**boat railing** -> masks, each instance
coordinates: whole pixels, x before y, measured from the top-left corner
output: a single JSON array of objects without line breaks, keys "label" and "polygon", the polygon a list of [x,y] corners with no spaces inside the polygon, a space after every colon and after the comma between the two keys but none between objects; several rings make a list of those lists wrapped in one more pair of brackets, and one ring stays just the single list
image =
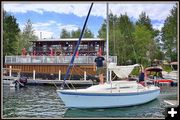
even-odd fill
[{"label": "boat railing", "polygon": [[[10,62],[10,64],[17,63],[30,63],[32,64],[37,63],[41,64],[50,63],[70,63],[71,57],[73,56],[5,56],[5,64],[9,64]],[[94,63],[94,61],[96,57],[97,56],[77,56],[75,59],[74,63],[86,64],[90,64]],[[113,63],[117,63],[117,56],[109,56],[109,61]],[[103,57],[106,59],[106,58],[104,55]]]}]

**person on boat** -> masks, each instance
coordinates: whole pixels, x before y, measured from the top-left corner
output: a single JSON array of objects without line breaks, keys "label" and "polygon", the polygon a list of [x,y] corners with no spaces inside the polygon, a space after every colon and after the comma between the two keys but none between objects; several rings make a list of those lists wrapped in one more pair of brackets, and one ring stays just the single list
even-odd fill
[{"label": "person on boat", "polygon": [[144,73],[144,69],[142,65],[141,64],[140,68],[139,81],[139,82],[144,81],[145,74]]},{"label": "person on boat", "polygon": [[160,73],[159,71],[158,76],[162,79],[164,79],[161,71]]},{"label": "person on boat", "polygon": [[96,68],[96,71],[99,77],[100,83],[101,84],[105,83],[104,82],[104,80],[103,73],[105,72],[104,69],[105,71],[104,66],[103,60],[104,62],[105,58],[101,56],[100,52],[97,52],[97,56],[94,61],[95,62],[94,67],[94,72]]}]

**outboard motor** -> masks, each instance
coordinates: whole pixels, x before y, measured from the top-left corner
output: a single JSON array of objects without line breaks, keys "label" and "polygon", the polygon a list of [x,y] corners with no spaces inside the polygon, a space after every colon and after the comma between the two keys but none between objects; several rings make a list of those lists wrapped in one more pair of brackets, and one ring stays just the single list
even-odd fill
[{"label": "outboard motor", "polygon": [[24,84],[24,86],[27,82],[27,77],[20,77],[19,82]]}]

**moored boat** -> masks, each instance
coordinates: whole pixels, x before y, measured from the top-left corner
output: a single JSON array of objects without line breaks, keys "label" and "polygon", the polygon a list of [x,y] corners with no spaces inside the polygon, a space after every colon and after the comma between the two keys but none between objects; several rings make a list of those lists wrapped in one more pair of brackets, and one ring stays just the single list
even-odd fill
[{"label": "moored boat", "polygon": [[68,90],[57,90],[57,92],[59,96],[65,104],[66,107],[71,108],[103,108],[122,107],[136,105],[146,103],[155,99],[160,94],[160,90],[159,87],[153,86],[147,86],[145,87],[135,81],[113,81],[110,83],[106,83],[102,85],[95,85],[90,87],[86,89]]},{"label": "moored boat", "polygon": [[[107,25],[107,47],[106,45],[107,53],[106,51],[107,56],[105,57],[107,57],[106,61],[108,61],[107,64],[107,72],[106,81],[104,84],[94,85],[85,89],[69,89],[65,90],[62,86],[62,89],[56,90],[58,95],[64,103],[65,107],[72,108],[103,108],[122,107],[136,105],[146,103],[153,100],[157,98],[160,93],[160,88],[156,86],[152,85],[149,85],[145,84],[144,86],[136,81],[124,81],[126,80],[120,81],[112,81],[111,78],[111,74],[108,73],[113,71],[118,77],[124,77],[122,78],[128,77],[128,76],[136,65],[124,66],[117,66],[113,64],[109,64],[108,51],[108,23]],[[65,82],[67,76],[73,63],[75,55],[78,49],[79,44],[82,36],[82,33],[78,43],[77,44],[76,50],[75,50],[65,77],[63,82]],[[108,20],[108,2],[107,4],[107,22]],[[91,10],[93,3],[92,3],[89,11]],[[89,14],[88,15],[86,19],[88,18]],[[86,26],[84,25],[83,29]],[[110,76],[110,81],[109,78],[109,74]]]}]

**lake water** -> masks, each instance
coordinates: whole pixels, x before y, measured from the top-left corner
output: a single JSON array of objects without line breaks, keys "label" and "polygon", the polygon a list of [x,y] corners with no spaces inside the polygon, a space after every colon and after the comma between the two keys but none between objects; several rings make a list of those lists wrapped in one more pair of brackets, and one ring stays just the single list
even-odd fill
[{"label": "lake water", "polygon": [[13,89],[8,86],[3,86],[3,98],[2,96],[3,104],[3,118],[21,118],[19,117],[26,118],[109,118],[161,118],[165,118],[164,111],[165,113],[165,108],[166,104],[162,101],[164,100],[171,99],[177,99],[177,87],[166,87],[161,89],[161,93],[159,97],[156,99],[148,103],[141,105],[129,107],[120,108],[98,109],[69,109],[65,108],[63,103],[59,97],[57,95],[55,86],[27,86],[23,88],[17,89]]}]

